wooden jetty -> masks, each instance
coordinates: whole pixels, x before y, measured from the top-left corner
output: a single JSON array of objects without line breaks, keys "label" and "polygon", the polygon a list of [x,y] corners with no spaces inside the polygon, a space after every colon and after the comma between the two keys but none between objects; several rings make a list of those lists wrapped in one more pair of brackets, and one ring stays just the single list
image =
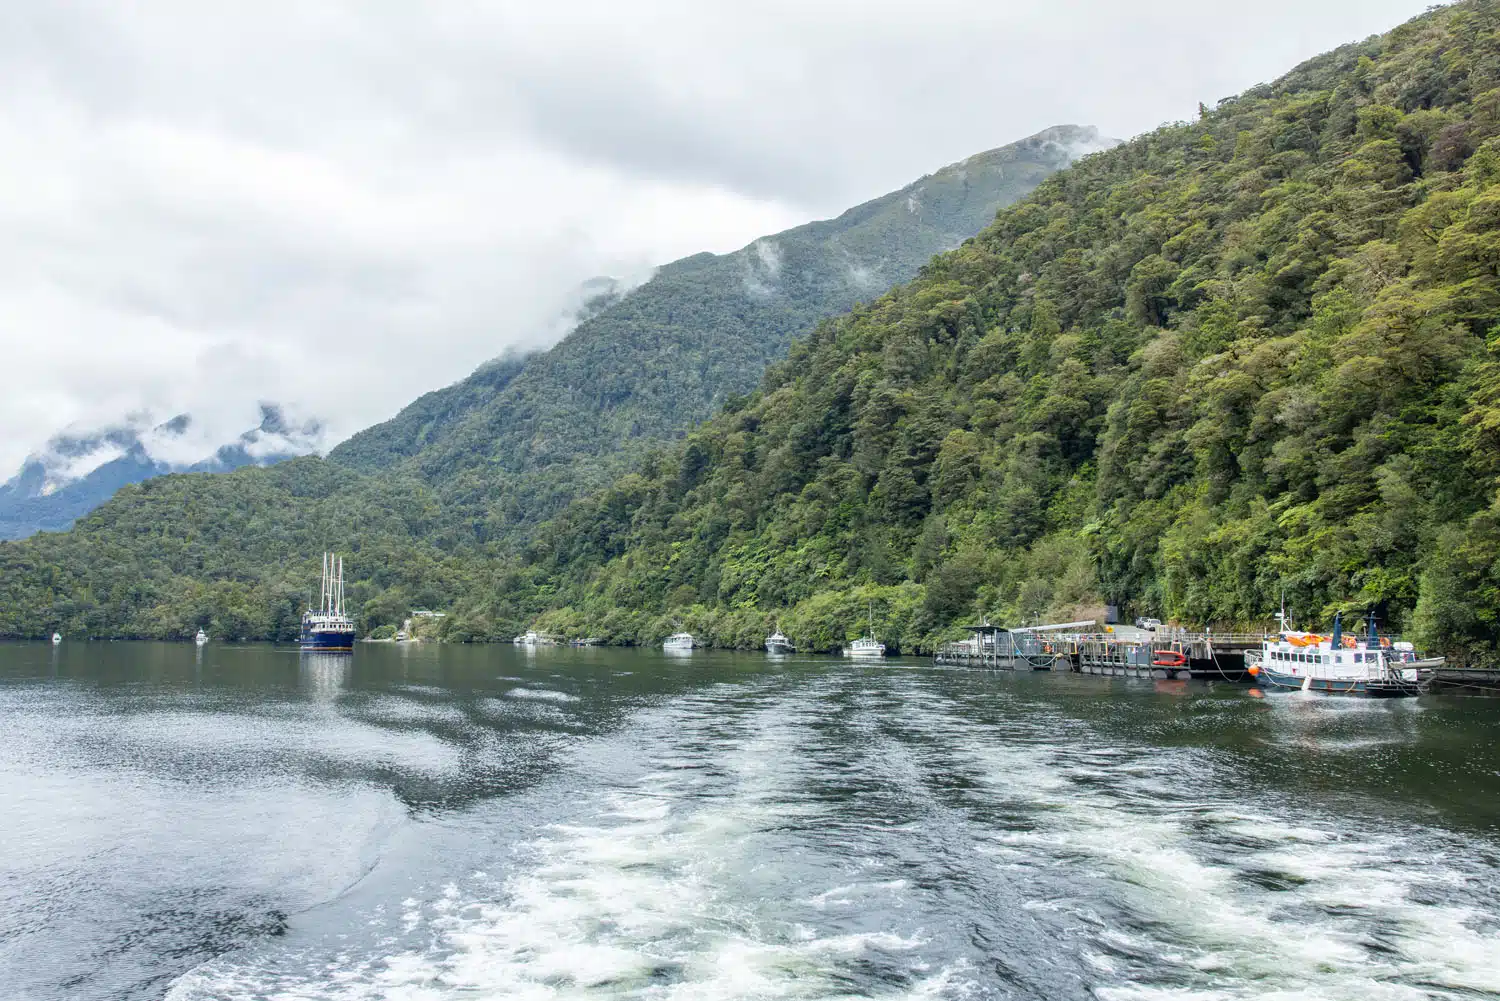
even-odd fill
[{"label": "wooden jetty", "polygon": [[1500,696],[1500,669],[1452,667],[1445,666],[1437,670],[1434,681],[1434,690],[1462,694]]},{"label": "wooden jetty", "polygon": [[971,640],[947,645],[936,653],[937,663],[991,670],[1038,670],[1067,671],[1099,675],[1164,679],[1193,678],[1247,681],[1245,652],[1259,649],[1264,638],[1261,634],[1219,634],[1162,628],[1153,631],[1124,626],[1102,627],[1091,621],[1007,629],[986,624],[969,627]]},{"label": "wooden jetty", "polygon": [[[968,627],[971,640],[946,645],[936,653],[936,663],[987,670],[1026,671],[1042,670],[1140,678],[1224,680],[1250,682],[1244,655],[1260,649],[1265,635],[1197,632],[1166,628],[1147,630],[1126,626],[1101,627],[1092,621],[1008,629],[987,624]],[[1433,690],[1461,694],[1500,696],[1500,669],[1444,667],[1437,670]]]}]

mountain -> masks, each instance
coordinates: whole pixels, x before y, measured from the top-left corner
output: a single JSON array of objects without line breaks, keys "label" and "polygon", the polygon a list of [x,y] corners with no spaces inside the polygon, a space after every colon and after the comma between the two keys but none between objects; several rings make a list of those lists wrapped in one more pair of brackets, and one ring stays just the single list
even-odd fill
[{"label": "mountain", "polygon": [[432,484],[444,506],[461,511],[471,543],[506,537],[534,526],[587,488],[602,486],[653,446],[676,438],[728,399],[753,388],[766,366],[817,323],[912,277],[935,253],[958,246],[992,221],[997,210],[1033,190],[1042,179],[1078,157],[1114,145],[1093,128],[1062,125],[1005,147],[981,153],[829,219],[768,236],[727,255],[699,254],[664,266],[633,290],[605,281],[585,300],[581,323],[558,345],[544,354],[492,361],[455,386],[427,394],[390,421],[357,434],[333,450],[330,461],[364,473],[397,469]]},{"label": "mountain", "polygon": [[1308,626],[1364,609],[1466,664],[1500,663],[1500,4],[1475,0],[1435,9],[1390,33],[1313,59],[1277,81],[1060,172],[966,246],[933,260],[918,279],[816,331],[769,371],[758,391],[541,530],[528,553],[524,598],[475,592],[446,622],[451,638],[489,635],[517,606],[541,609],[540,628],[623,641],[652,641],[679,627],[719,645],[756,645],[776,618],[802,649],[829,649],[856,634],[872,601],[881,638],[904,650],[930,646],[983,613],[998,621],[1095,611],[1105,602],[1198,624],[1264,625],[1283,598]]},{"label": "mountain", "polygon": [[1282,78],[1056,173],[972,240],[931,260],[913,281],[814,329],[745,396],[733,398],[684,441],[647,451],[607,488],[586,495],[532,534],[523,551],[451,542],[455,528],[438,489],[411,471],[376,477],[310,458],[216,477],[163,477],[125,489],[71,532],[0,545],[0,634],[176,635],[204,620],[226,635],[284,636],[313,575],[319,542],[345,550],[362,622],[376,625],[413,604],[443,604],[447,640],[502,638],[530,625],[621,642],[653,641],[680,624],[717,645],[755,645],[777,619],[803,649],[827,649],[860,630],[868,601],[881,639],[904,651],[931,647],[978,613],[1000,622],[1119,603],[1125,610],[1220,626],[1262,627],[1282,597],[1307,625],[1368,607],[1427,647],[1474,666],[1500,661],[1500,5],[1464,0],[1303,64]]},{"label": "mountain", "polygon": [[221,477],[161,477],[126,487],[64,537],[40,537],[17,549],[0,544],[0,635],[24,634],[40,626],[100,635],[190,636],[200,625],[231,638],[294,636],[296,602],[306,598],[302,577],[325,547],[349,554],[350,599],[367,608],[366,624],[380,624],[401,601],[442,606],[475,589],[509,590],[508,546],[546,516],[711,413],[716,400],[753,388],[766,363],[819,320],[912,274],[937,250],[956,245],[991,221],[998,210],[1077,157],[1114,144],[1091,128],[1064,126],[954,165],[838,217],[767,237],[730,256],[702,254],[660,268],[646,283],[605,277],[586,283],[556,325],[572,332],[548,353],[496,358],[455,386],[424,395],[391,420],[344,442],[324,461],[310,457]]},{"label": "mountain", "polygon": [[186,413],[156,425],[147,415],[133,415],[122,423],[91,431],[60,433],[26,459],[18,473],[0,487],[0,539],[25,537],[39,531],[63,531],[122,487],[170,472],[223,472],[249,465],[266,465],[315,451],[324,433],[319,421],[292,424],[278,405],[262,403],[260,424],[231,442],[207,451],[194,434],[194,421]]}]

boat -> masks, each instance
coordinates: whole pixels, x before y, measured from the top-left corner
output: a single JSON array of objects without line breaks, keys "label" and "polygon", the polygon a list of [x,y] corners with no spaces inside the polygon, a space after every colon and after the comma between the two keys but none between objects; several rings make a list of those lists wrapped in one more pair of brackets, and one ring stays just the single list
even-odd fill
[{"label": "boat", "polygon": [[695,643],[693,635],[688,632],[678,632],[667,638],[663,644],[663,650],[667,652],[678,653],[690,652],[694,649]]},{"label": "boat", "polygon": [[62,635],[58,632],[54,632],[51,637],[51,641],[53,645],[59,645],[62,641]]},{"label": "boat", "polygon": [[195,637],[195,645],[202,646],[208,644],[209,638],[204,630],[200,628]]},{"label": "boat", "polygon": [[[1443,657],[1421,658],[1411,644],[1380,636],[1372,612],[1364,638],[1343,631],[1341,617],[1336,614],[1332,634],[1328,636],[1282,628],[1274,638],[1267,637],[1258,653],[1247,656],[1247,669],[1253,678],[1276,688],[1366,697],[1412,697],[1427,692],[1444,661]],[[1279,618],[1286,625],[1284,613]]]},{"label": "boat", "polygon": [[344,612],[344,583],[342,558],[324,552],[322,565],[321,594],[317,608],[307,610],[302,617],[300,644],[303,650],[352,652],[356,633],[352,620]]},{"label": "boat", "polygon": [[783,655],[795,652],[795,647],[788,638],[780,630],[778,622],[776,630],[765,639],[765,647],[768,653],[774,655]]},{"label": "boat", "polygon": [[533,630],[513,637],[513,645],[533,647],[544,645],[544,639],[540,634]]},{"label": "boat", "polygon": [[883,659],[886,652],[886,646],[874,637],[873,623],[873,604],[871,603],[867,615],[868,635],[855,640],[843,649],[844,656],[856,659]]}]

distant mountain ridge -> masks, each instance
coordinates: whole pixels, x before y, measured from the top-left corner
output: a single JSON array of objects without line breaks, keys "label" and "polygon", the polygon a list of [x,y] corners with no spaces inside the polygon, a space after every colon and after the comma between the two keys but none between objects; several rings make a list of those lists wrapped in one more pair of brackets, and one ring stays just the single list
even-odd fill
[{"label": "distant mountain ridge", "polygon": [[608,289],[598,310],[551,350],[528,358],[498,358],[457,384],[425,395],[391,420],[355,435],[332,451],[329,460],[364,473],[395,469],[430,483],[445,504],[465,508],[478,541],[514,534],[545,519],[582,492],[607,482],[655,444],[672,440],[715,411],[730,396],[753,389],[765,368],[812,327],[915,276],[933,254],[956,247],[990,223],[998,210],[1028,194],[1044,179],[1080,157],[1116,145],[1093,127],[1057,126],[1007,146],[977,154],[829,219],[757,239],[729,255],[702,253],[665,265],[647,282],[626,292]]},{"label": "distant mountain ridge", "polygon": [[172,472],[226,472],[249,465],[266,465],[317,451],[323,439],[324,425],[316,420],[293,422],[278,404],[261,403],[259,425],[207,453],[187,435],[194,425],[191,415],[181,414],[157,424],[146,414],[131,415],[122,423],[88,431],[69,431],[58,434],[25,460],[19,472],[0,487],[0,538],[20,539],[39,531],[61,531],[112,496],[120,487]]}]

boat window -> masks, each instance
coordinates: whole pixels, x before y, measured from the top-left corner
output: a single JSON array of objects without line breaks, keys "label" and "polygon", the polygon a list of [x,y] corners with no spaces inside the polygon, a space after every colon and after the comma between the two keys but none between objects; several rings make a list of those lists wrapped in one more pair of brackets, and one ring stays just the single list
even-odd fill
[{"label": "boat window", "polygon": [[1355,663],[1363,663],[1363,654],[1359,653],[1354,653],[1353,658]]}]

